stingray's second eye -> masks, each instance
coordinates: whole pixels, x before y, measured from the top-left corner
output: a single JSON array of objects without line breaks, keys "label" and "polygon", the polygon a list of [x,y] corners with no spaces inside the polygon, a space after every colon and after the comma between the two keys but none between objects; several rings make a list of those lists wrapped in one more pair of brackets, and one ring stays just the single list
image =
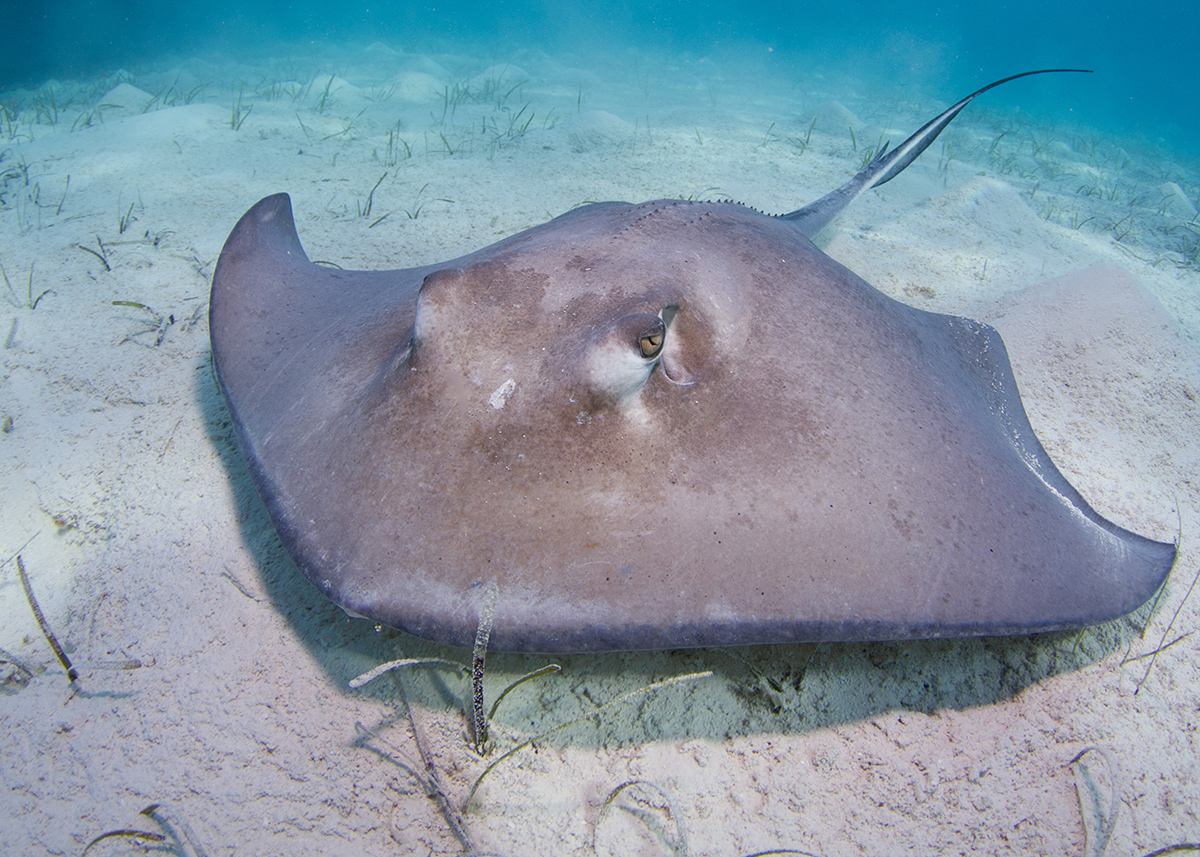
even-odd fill
[{"label": "stingray's second eye", "polygon": [[654,359],[661,353],[665,339],[665,326],[661,319],[656,319],[657,323],[653,328],[642,333],[638,342],[638,346],[641,356],[647,359]]}]

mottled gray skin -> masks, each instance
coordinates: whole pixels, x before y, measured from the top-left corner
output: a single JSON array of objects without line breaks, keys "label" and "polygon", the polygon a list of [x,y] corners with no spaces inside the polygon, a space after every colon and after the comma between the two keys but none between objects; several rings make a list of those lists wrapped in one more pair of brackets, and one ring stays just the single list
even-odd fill
[{"label": "mottled gray skin", "polygon": [[496,650],[558,652],[762,643],[1014,634],[1078,627],[1122,615],[1148,600],[1172,567],[1176,548],[1121,529],[1096,514],[1056,469],[1029,426],[1000,336],[988,325],[914,309],[888,298],[819,251],[795,223],[734,204],[672,201],[591,204],[467,256],[434,266],[386,272],[342,272],[308,262],[297,236],[286,194],[257,203],[235,227],[218,262],[210,301],[214,362],[253,477],[288,550],[311,582],[348,611],[438,642],[470,646],[487,589],[499,587],[490,646]]}]

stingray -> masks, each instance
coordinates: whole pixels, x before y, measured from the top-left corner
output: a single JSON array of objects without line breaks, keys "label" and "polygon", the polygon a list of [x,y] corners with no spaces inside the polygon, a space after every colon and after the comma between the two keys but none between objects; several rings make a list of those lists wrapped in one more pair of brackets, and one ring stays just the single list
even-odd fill
[{"label": "stingray", "polygon": [[1050,460],[1027,419],[1003,343],[995,329],[968,319],[922,311],[887,297],[820,251],[810,240],[858,195],[899,175],[973,98],[1026,72],[988,85],[953,105],[894,150],[883,150],[845,186],[790,214],[770,216],[731,202],[592,203],[447,263],[386,271],[348,271],[310,262],[301,246],[286,193],[263,198],[240,219],[223,248],[213,279],[210,314],[214,364],[249,470],[283,543],[308,580],[348,612],[440,643],[470,647],[482,618],[490,621],[493,650],[557,652],[1020,634],[1076,628],[1118,617],[1143,604],[1169,574],[1177,549],[1121,528],[1095,512]]}]

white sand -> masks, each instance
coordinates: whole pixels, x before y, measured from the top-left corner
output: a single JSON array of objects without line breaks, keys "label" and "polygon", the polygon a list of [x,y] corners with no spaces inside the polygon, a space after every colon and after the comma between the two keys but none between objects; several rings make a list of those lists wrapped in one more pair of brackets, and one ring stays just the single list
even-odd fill
[{"label": "white sand", "polygon": [[[0,305],[0,420],[0,557],[21,553],[47,617],[81,672],[74,695],[24,601],[12,561],[0,573],[0,645],[33,672],[2,664],[0,852],[78,854],[93,837],[118,828],[161,829],[137,812],[156,802],[186,822],[208,854],[456,854],[460,849],[436,803],[395,763],[355,742],[358,720],[415,760],[418,755],[390,679],[348,691],[347,680],[386,659],[424,655],[464,657],[347,617],[310,587],[284,554],[246,473],[208,363],[207,298],[214,263],[233,222],[260,196],[288,190],[309,257],[357,268],[403,267],[454,257],[590,200],[727,195],[774,213],[796,208],[846,180],[882,132],[895,143],[944,105],[863,91],[855,81],[724,69],[706,58],[623,56],[604,68],[530,52],[505,59],[407,55],[380,46],[245,65],[195,58],[173,69],[3,95],[15,115],[0,125],[0,258],[14,294]],[[1115,784],[1119,806],[1108,854],[1136,854],[1200,836],[1196,639],[1189,635],[1151,661],[1133,659],[1198,628],[1200,596],[1182,604],[1196,568],[1200,511],[1200,273],[1196,270],[1198,171],[1135,142],[992,110],[979,102],[904,177],[858,201],[822,238],[828,252],[886,292],[920,307],[990,319],[1005,333],[1032,421],[1053,458],[1101,514],[1155,539],[1183,538],[1179,563],[1159,607],[1087,632],[1020,639],[786,647],[560,658],[564,672],[523,685],[504,702],[488,761],[468,749],[453,673],[409,673],[421,731],[449,799],[459,805],[486,764],[507,749],[651,682],[710,669],[716,674],[638,697],[521,751],[489,774],[464,819],[479,850],[511,855],[664,854],[683,823],[690,855],[743,855],[780,846],[823,854],[1077,854],[1100,834],[1090,798],[1081,814],[1071,758],[1091,744],[1111,750],[1119,776],[1095,752],[1086,757],[1103,808]],[[490,656],[488,697],[546,658]],[[1123,268],[1093,273],[1065,294],[1024,288],[1100,264]],[[612,789],[635,778],[657,785],[627,788],[617,799],[663,831],[656,840],[634,812],[602,805]],[[1097,312],[1090,298],[1061,313],[1061,301],[1110,286],[1118,291]],[[91,854],[129,853],[129,839],[100,842]],[[444,92],[466,86],[456,110],[444,110]],[[845,128],[821,123],[850,115],[860,152]]]}]

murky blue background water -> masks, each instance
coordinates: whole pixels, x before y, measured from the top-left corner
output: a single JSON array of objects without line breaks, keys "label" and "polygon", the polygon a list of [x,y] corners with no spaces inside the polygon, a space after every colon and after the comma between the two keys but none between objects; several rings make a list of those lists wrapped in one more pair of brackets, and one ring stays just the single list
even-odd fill
[{"label": "murky blue background water", "polygon": [[348,0],[339,3],[208,0],[166,4],[141,0],[74,0],[70,2],[32,3],[4,0],[8,46],[0,55],[0,87],[35,86],[46,79],[110,73],[118,68],[169,61],[201,52],[260,53],[304,41],[369,43],[381,39],[395,47],[420,52],[466,46],[496,53],[498,60],[515,48],[610,54],[634,48],[650,53],[704,55],[728,67],[742,63],[747,71],[800,69],[852,76],[867,85],[886,82],[933,89],[948,96],[1020,70],[1057,66],[1096,68],[1095,78],[1041,79],[1036,87],[1012,87],[988,96],[996,106],[1018,105],[1031,112],[1062,117],[1064,107],[1082,124],[1143,137],[1181,151],[1195,152],[1200,122],[1194,70],[1194,41],[1200,29],[1200,5],[1168,0],[1121,2],[896,3],[879,0],[744,3],[655,0],[596,3],[567,0],[492,0],[477,3],[393,0]]}]

